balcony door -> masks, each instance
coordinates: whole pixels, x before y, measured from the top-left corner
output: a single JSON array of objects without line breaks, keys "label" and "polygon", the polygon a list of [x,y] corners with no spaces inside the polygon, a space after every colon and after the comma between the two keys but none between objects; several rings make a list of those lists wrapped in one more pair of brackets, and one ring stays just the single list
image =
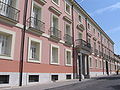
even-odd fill
[{"label": "balcony door", "polygon": [[39,27],[40,23],[39,25],[41,17],[41,8],[39,8],[39,7],[34,5],[33,7],[32,16],[31,22],[33,23],[31,23],[33,28],[39,29],[40,25]]},{"label": "balcony door", "polygon": [[53,28],[51,34],[52,32],[52,35],[58,36],[58,18],[57,17],[53,15],[52,20],[52,26]]}]

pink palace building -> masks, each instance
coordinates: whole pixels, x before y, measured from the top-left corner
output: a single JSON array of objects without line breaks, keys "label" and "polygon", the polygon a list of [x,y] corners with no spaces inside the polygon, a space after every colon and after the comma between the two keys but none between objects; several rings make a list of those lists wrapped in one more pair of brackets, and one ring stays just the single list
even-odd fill
[{"label": "pink palace building", "polygon": [[118,55],[114,54],[114,43],[106,33],[102,29],[87,13],[75,0],[0,0],[0,87],[13,86],[19,86],[32,84],[39,83],[46,83],[58,80],[58,81],[62,80],[71,79],[77,79],[81,80],[82,79],[100,76],[105,75],[115,74],[116,70],[120,67],[120,59]]}]

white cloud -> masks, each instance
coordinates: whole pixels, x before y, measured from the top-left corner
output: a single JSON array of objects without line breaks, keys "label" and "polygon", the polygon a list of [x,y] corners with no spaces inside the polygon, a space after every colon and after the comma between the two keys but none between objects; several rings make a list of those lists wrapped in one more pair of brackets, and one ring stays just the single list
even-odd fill
[{"label": "white cloud", "polygon": [[91,14],[91,15],[103,13],[107,11],[111,11],[115,10],[120,9],[120,2],[117,2],[117,3],[104,8],[99,9],[95,11],[92,13]]},{"label": "white cloud", "polygon": [[77,3],[81,3],[86,0],[82,0]]},{"label": "white cloud", "polygon": [[120,31],[120,26],[117,27],[112,29],[111,28],[108,32],[107,30],[107,33],[115,33],[119,31]]}]

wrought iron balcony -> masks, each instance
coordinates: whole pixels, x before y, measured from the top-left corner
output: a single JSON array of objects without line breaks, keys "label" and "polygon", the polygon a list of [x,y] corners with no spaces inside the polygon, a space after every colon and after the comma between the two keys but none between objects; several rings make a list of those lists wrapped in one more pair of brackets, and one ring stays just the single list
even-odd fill
[{"label": "wrought iron balcony", "polygon": [[9,20],[13,20],[14,22],[18,22],[19,20],[19,15],[20,11],[12,6],[3,2],[0,1],[0,17],[7,19],[6,18]]},{"label": "wrought iron balcony", "polygon": [[61,38],[61,31],[54,27],[51,27],[50,30],[50,37],[54,40],[60,40]]},{"label": "wrought iron balcony", "polygon": [[75,42],[76,46],[76,48],[85,50],[91,52],[92,51],[91,48],[91,44],[86,42],[87,41],[85,41],[81,39],[77,39]]},{"label": "wrought iron balcony", "polygon": [[39,32],[36,34],[40,34],[45,32],[45,23],[38,19],[38,18],[37,18],[32,17],[28,18],[27,22],[27,26],[28,26],[30,31],[33,32]]},{"label": "wrought iron balcony", "polygon": [[65,43],[68,45],[72,45],[72,36],[68,35],[70,34],[65,34],[64,37]]}]

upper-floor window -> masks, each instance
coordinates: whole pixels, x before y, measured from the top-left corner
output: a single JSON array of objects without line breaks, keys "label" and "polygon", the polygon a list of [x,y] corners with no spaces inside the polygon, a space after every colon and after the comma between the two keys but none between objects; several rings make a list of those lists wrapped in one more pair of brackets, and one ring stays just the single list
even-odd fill
[{"label": "upper-floor window", "polygon": [[36,28],[39,27],[41,18],[41,7],[38,6],[34,3],[33,5],[31,19],[31,23],[32,27]]},{"label": "upper-floor window", "polygon": [[80,14],[79,17],[79,22],[82,22],[82,19]]},{"label": "upper-floor window", "polygon": [[95,63],[96,67],[98,67],[98,60],[96,59],[95,61],[96,65]]},{"label": "upper-floor window", "polygon": [[94,34],[97,32],[95,31],[97,30],[93,29]]},{"label": "upper-floor window", "polygon": [[53,16],[52,19],[52,27],[56,28],[57,30],[58,28],[58,17],[54,15],[51,16]]},{"label": "upper-floor window", "polygon": [[66,1],[65,4],[65,12],[69,14],[70,16],[71,14],[71,7]]},{"label": "upper-floor window", "polygon": [[18,16],[19,10],[16,9],[16,0],[0,0],[0,14],[9,18],[17,21],[18,20]]},{"label": "upper-floor window", "polygon": [[65,26],[66,30],[66,34],[71,35],[71,30],[70,25],[66,24],[66,28]]},{"label": "upper-floor window", "polygon": [[91,44],[91,40],[92,39],[88,38],[88,43]]},{"label": "upper-floor window", "polygon": [[59,6],[60,4],[60,0],[52,0],[53,3]]},{"label": "upper-floor window", "polygon": [[82,33],[79,32],[78,35],[78,39],[82,39]]},{"label": "upper-floor window", "polygon": [[90,24],[88,22],[88,29],[90,29]]},{"label": "upper-floor window", "polygon": [[100,34],[98,31],[98,36],[99,38]]},{"label": "upper-floor window", "polygon": [[89,65],[91,69],[92,66],[92,58],[90,56],[89,61]]}]

